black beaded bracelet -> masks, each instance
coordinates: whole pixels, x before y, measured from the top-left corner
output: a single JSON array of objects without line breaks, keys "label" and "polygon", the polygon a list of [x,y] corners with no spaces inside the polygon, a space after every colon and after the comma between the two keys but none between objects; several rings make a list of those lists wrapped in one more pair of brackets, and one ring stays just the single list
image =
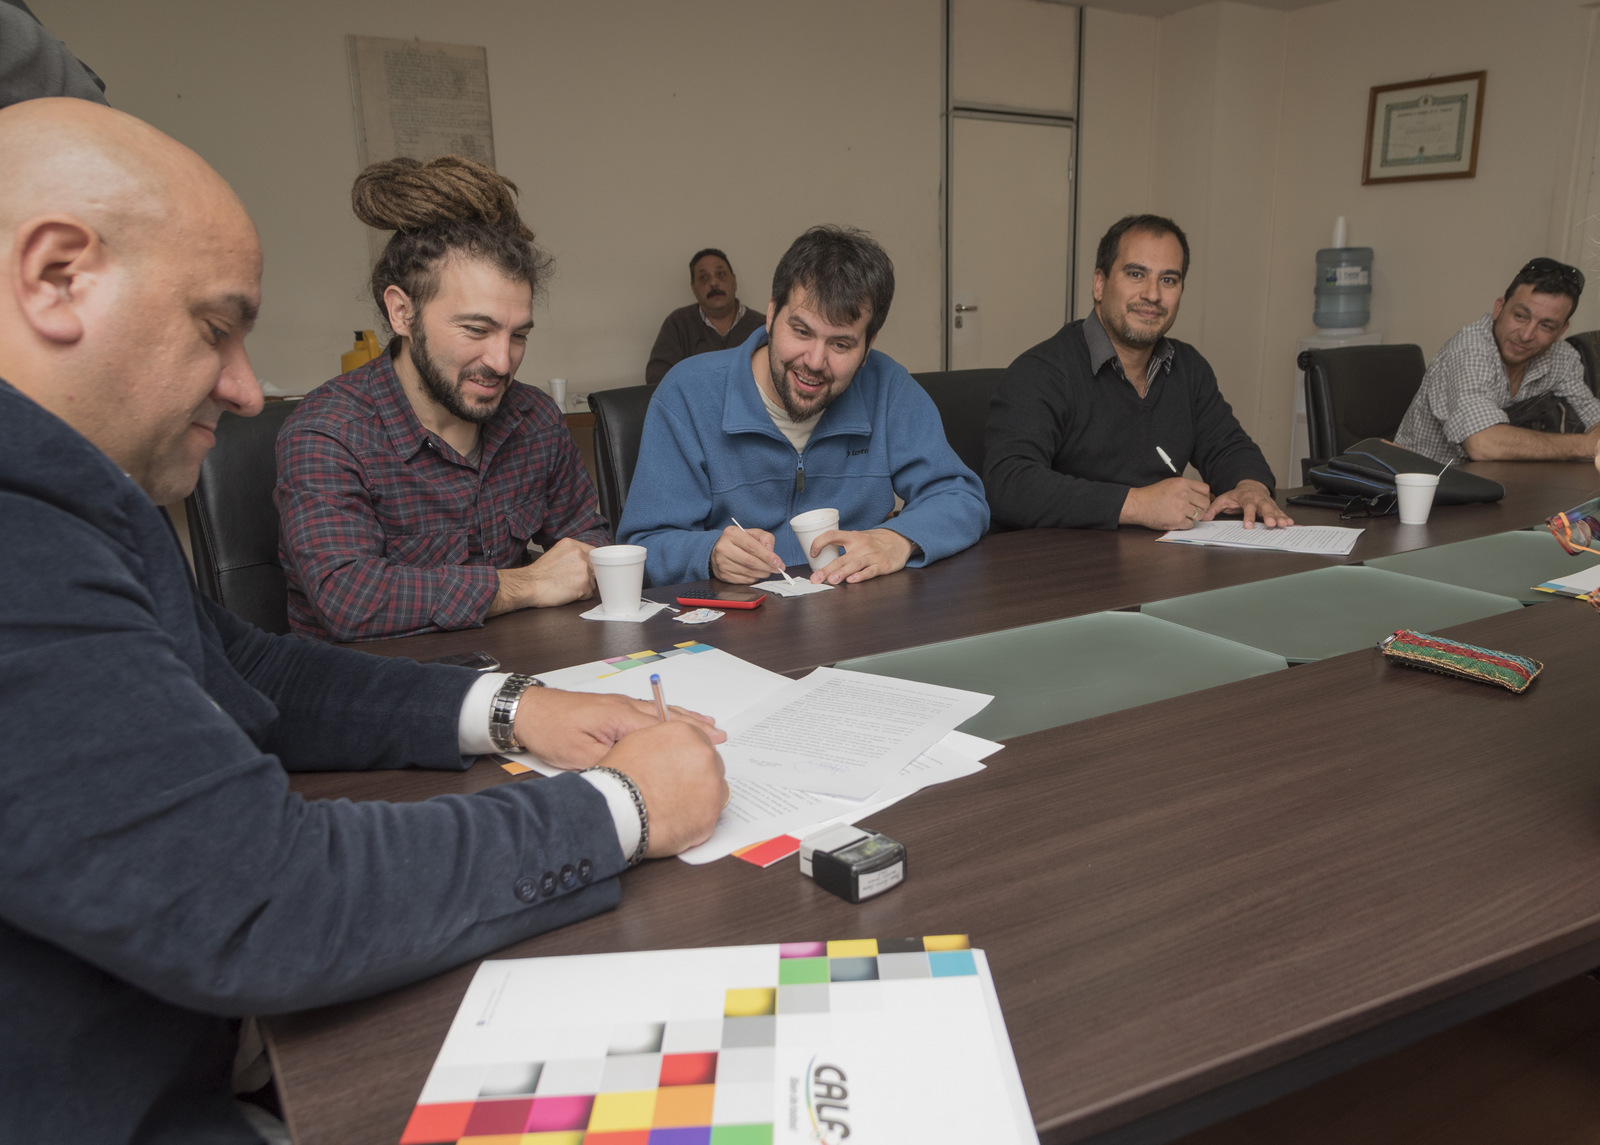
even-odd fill
[{"label": "black beaded bracelet", "polygon": [[638,814],[640,826],[640,837],[637,847],[627,861],[629,867],[637,865],[645,856],[648,850],[650,833],[648,814],[642,794],[634,780],[626,774],[612,767],[600,765],[585,770],[602,772],[615,778],[622,783],[627,790]]}]

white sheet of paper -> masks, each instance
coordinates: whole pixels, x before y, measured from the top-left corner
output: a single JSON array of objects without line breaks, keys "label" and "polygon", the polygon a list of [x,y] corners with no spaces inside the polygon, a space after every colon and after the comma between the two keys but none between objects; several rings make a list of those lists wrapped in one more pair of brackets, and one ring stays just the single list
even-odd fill
[{"label": "white sheet of paper", "polygon": [[792,584],[780,577],[757,583],[755,588],[761,591],[787,597],[801,596],[832,590],[835,586],[824,583],[814,583],[799,577],[795,577]]},{"label": "white sheet of paper", "polygon": [[590,693],[616,693],[647,701],[654,699],[649,680],[651,673],[659,674],[667,703],[710,716],[725,728],[735,715],[794,681],[743,660],[715,647],[692,653],[670,648],[661,650],[662,658],[620,670],[617,664],[599,661],[541,674],[537,677],[548,687]]},{"label": "white sheet of paper", "polygon": [[1581,571],[1545,582],[1537,587],[1564,594],[1581,595],[1600,590],[1600,565],[1596,565]]},{"label": "white sheet of paper", "polygon": [[[850,1092],[831,1109],[846,1110],[851,1142],[916,1142],[920,1145],[1038,1145],[985,952],[971,949],[971,972],[830,983],[825,1011],[775,1023],[759,1053],[727,1054],[722,1065],[739,1057],[739,1082],[718,1078],[718,1111],[738,1109],[741,1121],[770,1124],[771,1145],[814,1145],[819,1138],[809,1115],[788,1116],[798,1098],[801,1111],[810,1105],[809,1076],[817,1062],[846,1062]],[[723,1034],[728,991],[779,983],[784,948],[776,945],[643,951],[486,961],[475,971],[417,1100],[420,1107],[455,1105],[506,1092],[594,1094],[620,1058],[717,1048]],[[620,1066],[659,1066],[654,1060]]]},{"label": "white sheet of paper", "polygon": [[1157,539],[1164,542],[1307,553],[1317,555],[1348,555],[1364,529],[1352,527],[1322,526],[1293,526],[1269,529],[1258,525],[1247,530],[1241,521],[1200,521],[1191,529],[1169,531]]},{"label": "white sheet of paper", "polygon": [[589,620],[632,623],[643,622],[669,606],[663,603],[644,600],[637,611],[627,614],[614,614],[606,613],[600,604],[579,615],[583,619]]},{"label": "white sheet of paper", "polygon": [[727,725],[729,739],[721,748],[728,775],[816,793],[862,799],[872,795],[920,753],[992,702],[993,696],[918,682],[822,667],[749,707]]},{"label": "white sheet of paper", "polygon": [[798,837],[834,823],[852,823],[873,814],[926,787],[971,775],[984,769],[984,764],[967,751],[966,739],[983,745],[990,742],[954,732],[906,765],[896,777],[866,800],[841,799],[730,777],[731,797],[710,839],[678,856],[694,866],[717,860],[745,846],[784,834]]}]

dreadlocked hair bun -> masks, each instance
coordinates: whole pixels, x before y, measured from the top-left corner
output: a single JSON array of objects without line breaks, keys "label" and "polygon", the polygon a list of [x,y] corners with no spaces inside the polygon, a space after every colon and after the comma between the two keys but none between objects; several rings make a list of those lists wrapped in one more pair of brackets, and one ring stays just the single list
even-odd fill
[{"label": "dreadlocked hair bun", "polygon": [[379,229],[413,234],[434,225],[471,220],[514,233],[529,244],[535,236],[518,214],[516,184],[479,161],[456,155],[442,155],[424,163],[412,158],[398,158],[371,164],[359,174],[352,188],[352,210],[363,223]]}]

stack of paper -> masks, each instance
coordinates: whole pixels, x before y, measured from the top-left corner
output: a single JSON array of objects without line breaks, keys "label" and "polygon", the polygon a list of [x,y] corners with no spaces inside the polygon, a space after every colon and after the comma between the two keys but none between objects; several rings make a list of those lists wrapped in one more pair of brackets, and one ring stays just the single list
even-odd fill
[{"label": "stack of paper", "polygon": [[1191,529],[1169,531],[1157,539],[1164,542],[1209,546],[1246,548],[1337,556],[1348,555],[1364,529],[1351,527],[1321,526],[1292,526],[1271,529],[1258,524],[1247,530],[1241,521],[1198,521]]},{"label": "stack of paper", "polygon": [[403,1145],[454,1145],[459,1142],[711,1142],[717,1145],[840,1145],[841,1141],[1021,1145],[1038,1141],[986,959],[962,934],[887,940],[863,939],[487,961],[478,968],[399,1142]]},{"label": "stack of paper", "polygon": [[[777,835],[798,836],[834,822],[853,823],[925,787],[976,773],[1001,745],[952,730],[991,702],[991,696],[887,677],[822,668],[795,682],[698,641],[687,641],[663,652],[649,650],[540,675],[546,686],[593,693],[619,693],[643,700],[651,699],[650,674],[659,674],[669,703],[712,716],[730,737],[721,747],[732,795],[710,840],[680,856],[689,863],[706,863]],[[512,757],[547,775],[558,770],[526,755]]]},{"label": "stack of paper", "polygon": [[1544,591],[1564,596],[1588,599],[1590,594],[1600,591],[1600,565],[1596,565],[1584,570],[1534,586],[1538,590]]}]

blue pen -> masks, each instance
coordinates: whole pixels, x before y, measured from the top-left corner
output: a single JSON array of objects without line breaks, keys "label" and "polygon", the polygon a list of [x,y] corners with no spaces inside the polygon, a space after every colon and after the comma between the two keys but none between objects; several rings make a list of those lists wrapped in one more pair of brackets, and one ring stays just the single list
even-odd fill
[{"label": "blue pen", "polygon": [[669,720],[659,673],[650,675],[650,681],[657,709],[659,719],[663,722]]}]

